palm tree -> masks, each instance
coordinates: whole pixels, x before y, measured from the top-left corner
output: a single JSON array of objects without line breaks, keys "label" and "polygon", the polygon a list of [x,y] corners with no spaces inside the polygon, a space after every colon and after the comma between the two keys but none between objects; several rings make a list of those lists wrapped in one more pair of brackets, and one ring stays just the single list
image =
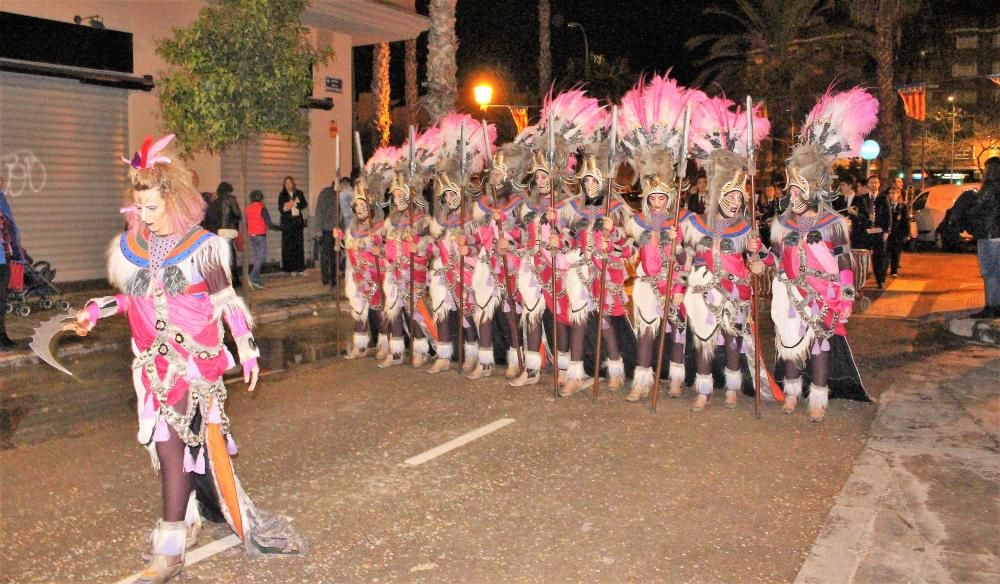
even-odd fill
[{"label": "palm tree", "polygon": [[551,13],[551,7],[550,0],[539,0],[538,4],[539,26],[539,59],[538,63],[539,77],[538,94],[543,97],[549,90],[552,75],[551,68],[551,31],[550,27]]},{"label": "palm tree", "polygon": [[375,46],[373,61],[373,70],[372,87],[374,114],[374,123],[377,133],[379,146],[386,146],[389,142],[391,126],[390,101],[390,86],[389,75],[390,47],[388,43],[380,43]]},{"label": "palm tree", "polygon": [[407,115],[407,123],[411,125],[416,125],[417,113],[418,92],[417,77],[417,43],[416,39],[405,40],[405,104]]},{"label": "palm tree", "polygon": [[455,29],[456,0],[430,0],[429,8],[430,26],[428,40],[427,79],[424,84],[428,91],[425,97],[426,108],[433,123],[454,109],[457,99],[457,70],[456,55],[458,48],[458,41]]}]

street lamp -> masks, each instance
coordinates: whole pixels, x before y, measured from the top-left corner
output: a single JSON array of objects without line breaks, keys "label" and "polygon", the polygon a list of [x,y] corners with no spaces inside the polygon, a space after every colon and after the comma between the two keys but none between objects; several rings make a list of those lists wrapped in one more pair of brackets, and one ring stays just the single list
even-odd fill
[{"label": "street lamp", "polygon": [[951,175],[950,179],[954,182],[956,149],[956,127],[957,109],[955,95],[949,95],[946,100],[952,105],[951,118],[952,116],[951,133],[951,141],[952,145],[951,152],[951,161],[949,174]]},{"label": "street lamp", "polygon": [[474,98],[476,102],[481,108],[485,112],[488,108],[492,99],[493,91],[493,87],[487,84],[481,84],[474,87]]},{"label": "street lamp", "polygon": [[579,29],[583,36],[585,54],[584,69],[584,77],[589,80],[590,74],[589,43],[585,29],[579,22],[570,22],[565,25],[569,28],[574,28]]}]

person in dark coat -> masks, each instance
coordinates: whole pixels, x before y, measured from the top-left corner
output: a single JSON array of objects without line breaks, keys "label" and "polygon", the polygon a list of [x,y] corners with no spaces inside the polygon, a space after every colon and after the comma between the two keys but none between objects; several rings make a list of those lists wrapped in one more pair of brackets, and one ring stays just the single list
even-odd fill
[{"label": "person in dark coat", "polygon": [[875,212],[874,221],[871,227],[867,230],[872,251],[872,265],[878,288],[884,287],[888,263],[887,245],[891,227],[891,217],[889,199],[884,191],[875,197],[873,204]]},{"label": "person in dark coat", "polygon": [[16,261],[22,261],[25,257],[20,241],[20,235],[4,192],[4,178],[0,175],[0,352],[16,348],[16,343],[8,337],[5,326],[5,306],[7,301],[8,287],[8,282],[10,275],[10,266]]},{"label": "person in dark coat", "polygon": [[868,178],[865,184],[860,186],[857,194],[848,206],[847,212],[852,221],[851,228],[851,249],[861,249],[872,250],[872,237],[869,231],[873,226],[875,218],[875,211],[874,200],[880,185],[879,177],[873,175]]},{"label": "person in dark coat", "polygon": [[322,284],[336,286],[337,282],[337,270],[334,265],[334,249],[333,230],[339,226],[338,222],[339,218],[335,214],[335,206],[339,204],[337,188],[337,181],[333,181],[330,186],[323,188],[318,194],[315,207],[316,235],[319,239],[319,260]]},{"label": "person in dark coat", "polygon": [[982,185],[978,193],[974,209],[965,214],[964,227],[977,239],[977,257],[984,282],[985,296],[985,309],[969,316],[976,319],[1000,318],[1000,157],[992,157],[985,162]]},{"label": "person in dark coat", "polygon": [[887,246],[890,276],[894,278],[898,277],[901,255],[910,234],[910,213],[909,206],[902,200],[901,189],[893,185],[888,192],[888,197],[890,224]]},{"label": "person in dark coat", "polygon": [[703,214],[705,211],[705,206],[708,195],[708,181],[706,175],[701,175],[697,177],[695,184],[690,191],[686,203],[686,207],[691,213],[698,214]]},{"label": "person in dark coat", "polygon": [[293,275],[304,275],[305,264],[304,251],[304,230],[306,226],[305,212],[308,207],[308,203],[302,191],[297,189],[293,177],[289,176],[284,178],[282,191],[278,194],[278,206],[280,213],[280,227],[282,234],[282,270]]},{"label": "person in dark coat", "polygon": [[242,213],[238,202],[233,194],[234,188],[229,182],[221,181],[218,186],[213,200],[206,211],[206,218],[210,216],[214,218],[216,228],[214,232],[229,242],[231,256],[231,278],[233,286],[237,287],[242,285],[239,266],[241,265],[238,260],[239,256],[235,245],[242,219]]}]

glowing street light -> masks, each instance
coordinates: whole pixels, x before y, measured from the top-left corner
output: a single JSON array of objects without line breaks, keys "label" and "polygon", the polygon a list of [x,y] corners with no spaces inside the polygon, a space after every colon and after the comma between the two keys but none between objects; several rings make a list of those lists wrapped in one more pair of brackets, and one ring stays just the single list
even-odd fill
[{"label": "glowing street light", "polygon": [[482,110],[486,111],[491,102],[493,94],[493,87],[487,84],[481,84],[474,87],[474,98],[477,104],[479,104]]}]

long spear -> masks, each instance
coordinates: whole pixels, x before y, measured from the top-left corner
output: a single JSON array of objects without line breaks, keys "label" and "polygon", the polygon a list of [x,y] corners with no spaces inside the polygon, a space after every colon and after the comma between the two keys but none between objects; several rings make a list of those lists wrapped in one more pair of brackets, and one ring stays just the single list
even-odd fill
[{"label": "long spear", "polygon": [[408,179],[410,191],[408,206],[408,231],[414,232],[411,236],[409,247],[409,311],[408,320],[410,340],[410,354],[411,364],[415,359],[415,335],[414,324],[415,290],[414,277],[415,273],[414,258],[414,244],[411,238],[415,235],[414,224],[414,213],[415,195],[413,182],[416,172],[415,149],[415,128],[411,125],[409,129],[409,149],[408,153],[409,165],[409,175]]},{"label": "long spear", "polygon": [[[340,303],[342,282],[340,282],[341,278],[339,271],[339,260],[340,258],[338,242],[334,238],[333,245],[333,265],[332,274],[334,283],[335,309],[336,313],[335,340],[338,356],[341,352],[342,348],[341,321],[341,307]],[[340,137],[338,133],[335,139],[335,181],[333,186],[335,226],[339,227],[341,217],[340,213],[339,194],[338,190],[341,173],[340,150]]]},{"label": "long spear", "polygon": [[[754,346],[754,377],[753,381],[755,398],[755,418],[760,419],[761,412],[760,362],[762,355],[759,335],[758,316],[759,309],[758,305],[760,293],[759,289],[760,279],[757,275],[751,273],[751,311],[752,335]],[[753,237],[759,238],[757,215],[757,206],[755,185],[756,165],[754,147],[753,105],[752,98],[748,94],[746,101],[747,128],[746,132],[747,148],[747,161],[750,184],[749,190],[751,226]]]},{"label": "long spear", "polygon": [[[553,339],[552,355],[553,363],[553,385],[554,395],[558,398],[559,390],[558,373],[559,375],[558,310],[557,279],[557,261],[558,250],[553,248],[550,252],[550,265],[551,275],[550,279],[552,303]],[[550,225],[550,234],[559,235],[559,222],[554,174],[555,156],[554,113],[550,110],[548,114],[546,133],[547,133],[547,157],[550,179],[550,208],[555,214],[554,225]]]},{"label": "long spear", "polygon": [[687,158],[691,111],[691,104],[689,100],[686,107],[676,174],[678,178],[677,193],[675,197],[673,210],[674,226],[674,237],[667,262],[667,273],[666,286],[659,329],[659,341],[656,371],[651,401],[651,411],[656,412],[660,390],[660,385],[663,362],[663,354],[665,346],[666,326],[672,301],[672,288],[674,272],[674,266],[677,250],[677,246],[681,239],[679,216],[683,185],[687,171]]},{"label": "long spear", "polygon": [[[363,191],[367,208],[367,215],[366,220],[368,228],[368,235],[372,240],[372,245],[375,246],[373,223],[372,217],[374,212],[369,193],[366,180],[363,184]],[[381,263],[380,259],[377,255],[374,262],[377,284],[382,305],[383,315],[386,299],[381,271]],[[354,131],[354,145],[359,169],[363,171],[365,162],[364,161],[359,131]],[[387,338],[391,337],[391,327],[382,320],[381,326],[386,327],[386,334]],[[364,180],[362,171],[362,180]]]},{"label": "long spear", "polygon": [[[593,399],[597,401],[599,390],[599,384],[601,363],[602,333],[605,315],[605,302],[608,266],[611,255],[611,245],[608,238],[604,236],[604,242],[608,247],[601,268],[601,276],[599,294],[598,323],[595,352],[594,375],[592,387]],[[602,221],[609,219],[613,192],[615,161],[617,154],[617,106],[612,106],[611,125],[609,138],[610,142],[608,168],[606,179],[608,184],[608,189]],[[604,233],[603,225],[599,227],[595,225],[595,233]]]},{"label": "long spear", "polygon": [[[465,265],[465,257],[459,253],[458,262],[458,291],[456,300],[458,305],[458,362],[464,365],[464,357],[465,291],[464,281]],[[462,122],[459,129],[459,188],[460,210],[459,224],[462,236],[465,237],[465,200],[464,191],[466,167],[465,130],[465,123]],[[460,366],[458,370],[459,375],[464,374],[464,368]],[[446,208],[445,217],[448,214]]]},{"label": "long spear", "polygon": [[[515,300],[510,287],[511,282],[507,262],[507,254],[500,252],[500,258],[504,282],[505,300],[510,309],[507,314],[515,349],[519,360],[519,374],[525,369],[524,358],[515,312]],[[493,157],[486,120],[482,120],[482,130],[488,167],[487,180],[484,189],[492,188],[492,207],[499,214],[499,205],[496,190],[493,184]],[[498,215],[495,220],[498,241],[503,238],[504,234],[503,224]]]}]

